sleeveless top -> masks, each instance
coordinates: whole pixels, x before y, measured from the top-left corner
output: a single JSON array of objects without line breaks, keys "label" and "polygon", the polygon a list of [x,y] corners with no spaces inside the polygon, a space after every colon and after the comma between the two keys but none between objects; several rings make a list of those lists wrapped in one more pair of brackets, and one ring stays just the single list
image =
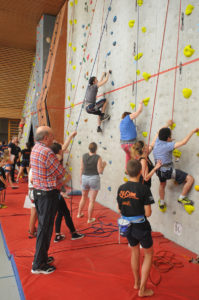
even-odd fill
[{"label": "sleeveless top", "polygon": [[100,156],[96,154],[93,155],[89,155],[89,153],[87,153],[83,155],[83,173],[81,174],[89,176],[95,175],[99,175],[97,168],[97,164]]},{"label": "sleeveless top", "polygon": [[[140,157],[139,159],[140,163],[142,159],[146,160],[148,168],[148,173],[150,173],[154,167],[154,166],[149,157],[147,157],[147,159],[144,157]],[[150,188],[151,188],[151,177],[148,181],[144,181],[142,174],[140,177],[140,183],[142,183]]]}]

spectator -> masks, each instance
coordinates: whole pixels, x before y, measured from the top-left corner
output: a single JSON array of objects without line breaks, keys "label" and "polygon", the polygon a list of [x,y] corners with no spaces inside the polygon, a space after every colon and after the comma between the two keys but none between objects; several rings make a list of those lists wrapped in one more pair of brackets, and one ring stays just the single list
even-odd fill
[{"label": "spectator", "polygon": [[36,143],[32,150],[30,162],[32,170],[32,176],[34,191],[33,190],[35,204],[38,217],[38,227],[36,245],[36,250],[31,272],[34,274],[49,274],[55,271],[56,268],[50,264],[54,261],[54,257],[48,257],[48,251],[52,235],[54,220],[57,210],[59,198],[59,193],[58,188],[60,188],[59,182],[62,182],[65,174],[65,171],[56,156],[50,148],[53,142],[54,138],[52,129],[47,126],[42,126],[37,129],[35,137]]}]

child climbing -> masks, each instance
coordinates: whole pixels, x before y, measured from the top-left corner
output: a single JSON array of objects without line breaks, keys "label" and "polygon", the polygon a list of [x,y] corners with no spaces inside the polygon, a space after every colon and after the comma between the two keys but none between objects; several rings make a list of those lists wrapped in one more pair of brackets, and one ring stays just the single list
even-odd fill
[{"label": "child climbing", "polygon": [[[151,234],[151,228],[150,224],[147,219],[147,217],[150,217],[152,212],[151,209],[151,205],[154,201],[149,188],[139,182],[142,168],[141,163],[137,160],[129,160],[127,164],[127,171],[130,178],[128,182],[120,186],[117,193],[117,197],[118,207],[121,214],[121,219],[122,219],[129,223],[126,234],[125,235],[131,248],[131,265],[134,276],[134,289],[139,290],[138,293],[139,297],[152,296],[154,291],[146,288],[146,284],[149,276],[152,263],[153,255],[153,242]],[[141,278],[140,275],[140,244],[144,251],[144,260],[142,265],[141,274]]]},{"label": "child climbing", "polygon": [[180,141],[176,142],[172,141],[171,134],[171,128],[162,128],[159,132],[158,137],[155,143],[153,152],[155,161],[162,160],[162,165],[158,171],[157,169],[157,174],[160,182],[159,191],[160,198],[159,203],[159,207],[162,212],[166,212],[166,204],[164,200],[165,196],[165,189],[167,180],[171,179],[175,179],[178,184],[185,183],[183,188],[181,194],[178,199],[178,202],[181,203],[189,214],[193,212],[194,208],[193,205],[193,201],[188,199],[187,195],[191,188],[193,184],[194,180],[192,176],[183,171],[174,168],[172,160],[172,151],[177,148],[181,147],[187,143],[193,135],[195,133],[199,131],[199,128],[192,130],[185,138]]},{"label": "child climbing", "polygon": [[104,98],[96,102],[96,98],[98,90],[98,88],[102,86],[107,82],[109,78],[109,74],[113,73],[109,70],[109,72],[105,73],[103,73],[101,78],[99,82],[96,77],[91,77],[89,80],[89,84],[87,88],[85,99],[86,105],[86,109],[87,113],[91,114],[98,115],[98,123],[97,132],[102,132],[101,126],[101,122],[106,120],[110,118],[110,115],[106,114],[105,113],[106,108],[108,103],[106,98]]},{"label": "child climbing", "polygon": [[121,147],[124,151],[126,154],[126,163],[125,167],[126,167],[128,162],[131,158],[131,155],[130,150],[136,141],[137,134],[136,127],[133,121],[135,119],[139,116],[143,109],[143,99],[139,104],[137,111],[132,113],[128,112],[124,112],[122,115],[122,119],[120,123],[120,139]]}]

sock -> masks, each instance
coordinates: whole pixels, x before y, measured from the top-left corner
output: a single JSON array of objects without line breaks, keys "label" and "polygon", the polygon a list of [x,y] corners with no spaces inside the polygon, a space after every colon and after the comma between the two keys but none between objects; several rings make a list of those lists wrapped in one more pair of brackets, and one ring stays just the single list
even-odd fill
[{"label": "sock", "polygon": [[180,194],[179,199],[184,199],[186,197],[182,195],[181,196]]},{"label": "sock", "polygon": [[161,200],[160,198],[160,205],[164,205],[165,204],[164,200]]}]

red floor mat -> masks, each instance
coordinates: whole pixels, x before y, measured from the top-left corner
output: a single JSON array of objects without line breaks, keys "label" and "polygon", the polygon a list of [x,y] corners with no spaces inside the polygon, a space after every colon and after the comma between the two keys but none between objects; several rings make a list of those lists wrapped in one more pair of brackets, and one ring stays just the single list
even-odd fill
[{"label": "red floor mat", "polygon": [[[79,300],[99,300],[103,299],[108,300],[125,300],[140,299],[133,287],[133,277],[130,266],[130,249],[127,244],[126,239],[121,238],[121,243],[118,245],[118,235],[116,227],[118,215],[110,210],[96,203],[95,216],[97,220],[93,227],[87,225],[86,218],[76,219],[77,208],[80,197],[73,197],[73,217],[76,228],[82,233],[86,233],[86,237],[80,240],[71,241],[69,232],[63,221],[62,226],[62,231],[66,236],[65,240],[56,244],[52,240],[49,254],[55,256],[55,265],[57,269],[55,272],[49,275],[33,275],[30,273],[35,247],[35,239],[28,239],[28,227],[30,211],[23,208],[26,192],[27,194],[27,184],[21,183],[19,190],[12,190],[8,188],[6,200],[8,208],[0,210],[0,219],[10,253],[14,255],[15,260],[19,273],[26,299],[49,300],[55,299],[58,300],[66,299]],[[153,233],[154,239],[154,249],[155,253],[154,260],[158,267],[153,266],[148,286],[154,290],[155,295],[149,299],[167,300],[199,300],[199,266],[188,262],[188,260],[196,255],[166,239],[159,233]]]}]

